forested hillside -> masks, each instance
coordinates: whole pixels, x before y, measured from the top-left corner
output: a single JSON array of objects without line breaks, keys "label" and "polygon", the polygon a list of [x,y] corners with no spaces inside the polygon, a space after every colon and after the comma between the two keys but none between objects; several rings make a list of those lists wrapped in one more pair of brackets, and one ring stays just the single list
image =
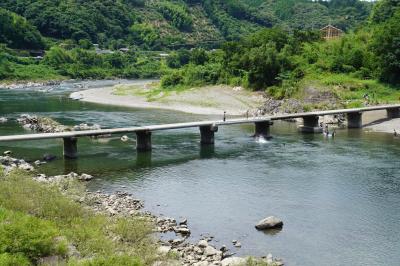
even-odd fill
[{"label": "forested hillside", "polygon": [[[223,45],[222,49],[214,52],[203,52],[200,60],[190,62],[173,70],[162,78],[162,86],[167,89],[178,87],[204,86],[210,84],[228,84],[234,86],[242,86],[250,89],[266,91],[270,96],[277,99],[292,98],[298,98],[302,100],[311,93],[328,95],[333,99],[337,99],[349,106],[360,106],[364,104],[363,95],[371,95],[371,102],[376,103],[396,102],[400,100],[400,91],[398,90],[400,67],[400,2],[396,0],[382,0],[375,6],[367,23],[354,32],[350,32],[339,38],[327,41],[322,39],[318,31],[297,31],[289,32],[279,28],[265,29],[236,41],[228,42]],[[176,67],[172,55],[167,62],[174,62],[169,66]],[[325,106],[313,106],[312,107],[322,108]],[[174,58],[180,58],[178,53]]]},{"label": "forested hillside", "polygon": [[[357,27],[368,17],[372,4],[368,2],[353,0],[312,1],[308,0],[158,0],[88,0],[84,1],[74,0],[1,0],[0,6],[27,19],[29,23],[25,23],[28,31],[32,31],[30,24],[35,26],[42,35],[53,40],[68,40],[78,41],[84,39],[108,48],[118,48],[128,46],[136,46],[147,49],[171,49],[189,46],[215,46],[226,40],[234,40],[265,27],[280,26],[289,30],[298,29],[317,29],[329,23],[334,24],[346,30]],[[24,48],[32,48],[27,42]],[[6,20],[1,20],[0,24],[5,24]]]},{"label": "forested hillside", "polygon": [[[1,0],[0,5],[0,78],[8,80],[27,80],[73,78],[137,78],[160,77],[167,74],[163,82],[166,87],[184,83],[186,86],[213,83],[232,83],[255,89],[264,89],[269,86],[280,86],[295,78],[306,77],[317,70],[356,74],[364,78],[378,78],[392,82],[397,79],[389,68],[398,69],[390,58],[397,55],[385,53],[394,40],[387,40],[387,44],[373,45],[371,29],[384,40],[391,38],[378,25],[396,30],[395,23],[386,22],[394,16],[393,6],[399,1],[381,0],[370,14],[375,3],[356,0],[311,1],[307,0],[113,0]],[[317,30],[330,23],[348,32],[348,36],[338,42],[322,43]],[[34,58],[28,53],[40,49],[47,50],[43,58]],[[375,55],[382,54],[380,58],[370,57],[372,49]],[[212,53],[211,48],[222,48]]]}]

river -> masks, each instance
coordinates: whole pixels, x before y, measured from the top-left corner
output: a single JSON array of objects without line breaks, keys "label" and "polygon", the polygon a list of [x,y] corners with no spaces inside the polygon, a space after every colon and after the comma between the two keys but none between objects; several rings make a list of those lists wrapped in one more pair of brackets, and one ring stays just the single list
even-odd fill
[{"label": "river", "polygon": [[[123,143],[118,138],[93,140],[84,137],[78,141],[79,160],[63,160],[61,140],[8,143],[0,143],[0,151],[13,150],[13,156],[33,161],[39,159],[46,153],[57,155],[58,159],[40,167],[40,171],[49,174],[58,174],[72,171],[89,173],[97,177],[88,186],[94,190],[114,191],[118,190],[127,191],[144,200],[146,208],[154,213],[176,218],[186,217],[192,232],[191,241],[197,241],[203,232],[215,237],[214,244],[218,246],[225,244],[239,255],[265,256],[269,253],[284,260],[287,265],[400,265],[400,141],[389,134],[372,133],[361,130],[340,130],[334,140],[328,140],[319,135],[302,135],[297,132],[295,123],[278,122],[272,127],[273,141],[260,144],[250,137],[253,132],[252,126],[236,126],[222,127],[216,135],[215,147],[201,148],[199,144],[199,133],[197,129],[186,129],[153,133],[154,148],[151,154],[136,154],[134,141]],[[9,122],[0,125],[0,135],[27,133],[13,119],[24,113],[51,117],[63,124],[96,123],[104,127],[120,127],[189,121],[201,119],[216,118],[161,110],[141,110],[98,105],[69,100],[67,96],[72,91],[81,89],[74,83],[64,83],[55,87],[18,90],[0,90],[0,115],[10,118]],[[257,221],[271,214],[280,217],[284,222],[283,230],[266,233],[255,230],[254,226]],[[231,242],[234,238],[242,243],[242,249],[234,248]],[[86,82],[86,87],[102,86],[104,82]]]}]

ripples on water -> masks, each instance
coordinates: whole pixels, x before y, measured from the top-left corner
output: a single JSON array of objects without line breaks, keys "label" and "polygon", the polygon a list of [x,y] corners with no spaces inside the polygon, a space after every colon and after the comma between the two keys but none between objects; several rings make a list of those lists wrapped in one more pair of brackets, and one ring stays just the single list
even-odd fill
[{"label": "ripples on water", "polygon": [[[221,127],[217,134],[215,147],[200,147],[198,129],[187,129],[153,133],[154,149],[151,154],[136,154],[134,139],[124,144],[117,137],[107,141],[101,140],[79,139],[80,160],[66,161],[60,159],[41,168],[48,174],[73,171],[86,172],[99,177],[89,185],[93,189],[103,189],[107,191],[126,190],[145,200],[146,207],[151,211],[178,218],[187,217],[195,241],[202,232],[214,235],[218,241],[217,245],[230,244],[232,239],[239,239],[243,246],[241,250],[232,249],[240,255],[265,255],[271,252],[275,256],[281,257],[290,265],[397,265],[400,260],[400,142],[390,136],[363,132],[358,130],[340,131],[335,139],[327,139],[320,135],[299,135],[294,124],[276,122],[272,129],[273,139],[269,141],[252,139],[252,126],[237,126]],[[72,125],[84,122],[97,123],[104,127],[129,126],[207,119],[203,117],[158,110],[136,110],[73,102],[65,98],[68,85],[45,94],[31,91],[0,91],[0,116],[16,117],[21,113],[29,112],[52,117],[64,124]],[[49,152],[61,156],[61,140],[0,144],[0,150],[12,149],[16,156],[34,160]],[[254,225],[257,221],[269,215],[276,215],[284,220],[283,230],[266,234],[255,230]],[[12,121],[0,126],[0,135],[25,132]]]}]

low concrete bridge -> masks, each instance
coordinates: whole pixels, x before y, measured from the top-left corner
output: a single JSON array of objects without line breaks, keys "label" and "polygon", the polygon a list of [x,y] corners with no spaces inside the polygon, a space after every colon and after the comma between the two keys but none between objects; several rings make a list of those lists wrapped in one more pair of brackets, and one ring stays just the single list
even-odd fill
[{"label": "low concrete bridge", "polygon": [[255,136],[262,136],[265,138],[271,138],[270,131],[270,127],[274,120],[283,120],[301,118],[303,119],[303,125],[299,127],[300,131],[304,133],[315,133],[323,131],[319,124],[319,117],[329,115],[347,114],[348,128],[362,128],[362,113],[367,111],[386,110],[388,119],[400,117],[400,104],[396,105],[388,105],[359,108],[309,112],[281,115],[231,119],[225,121],[221,120],[215,121],[206,121],[157,125],[138,127],[119,128],[81,131],[73,131],[57,133],[48,133],[0,136],[0,142],[7,142],[37,140],[54,139],[63,139],[64,143],[64,156],[67,158],[77,158],[78,153],[77,144],[78,137],[93,137],[105,135],[135,133],[137,138],[136,143],[136,149],[140,152],[150,151],[152,147],[151,142],[151,138],[152,132],[164,130],[199,127],[201,136],[201,145],[207,145],[214,144],[214,136],[220,126],[243,124],[255,124]]}]

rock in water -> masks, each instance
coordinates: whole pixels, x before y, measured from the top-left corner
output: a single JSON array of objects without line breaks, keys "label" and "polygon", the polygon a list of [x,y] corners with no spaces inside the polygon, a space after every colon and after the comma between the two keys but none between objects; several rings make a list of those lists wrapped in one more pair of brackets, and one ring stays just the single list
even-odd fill
[{"label": "rock in water", "polygon": [[217,250],[214,248],[210,246],[207,246],[204,251],[204,254],[207,256],[213,256],[217,254]]},{"label": "rock in water", "polygon": [[84,174],[80,174],[82,175],[77,178],[80,180],[85,181],[89,181],[93,179],[93,176],[86,174],[82,173]]},{"label": "rock in water", "polygon": [[5,123],[9,120],[8,119],[4,117],[0,117],[0,123]]},{"label": "rock in water", "polygon": [[49,154],[45,154],[43,157],[43,160],[47,162],[48,162],[52,161],[56,159],[56,156],[54,155]]},{"label": "rock in water", "polygon": [[283,224],[283,221],[274,216],[270,216],[260,221],[255,227],[259,230],[264,230],[278,228],[282,228]]},{"label": "rock in water", "polygon": [[129,139],[129,137],[125,135],[121,137],[121,141],[123,142],[127,142]]},{"label": "rock in water", "polygon": [[198,244],[199,247],[202,248],[206,248],[208,246],[208,242],[205,240],[200,240]]},{"label": "rock in water", "polygon": [[11,155],[12,153],[12,152],[8,150],[9,151],[5,151],[3,154],[7,156]]}]

